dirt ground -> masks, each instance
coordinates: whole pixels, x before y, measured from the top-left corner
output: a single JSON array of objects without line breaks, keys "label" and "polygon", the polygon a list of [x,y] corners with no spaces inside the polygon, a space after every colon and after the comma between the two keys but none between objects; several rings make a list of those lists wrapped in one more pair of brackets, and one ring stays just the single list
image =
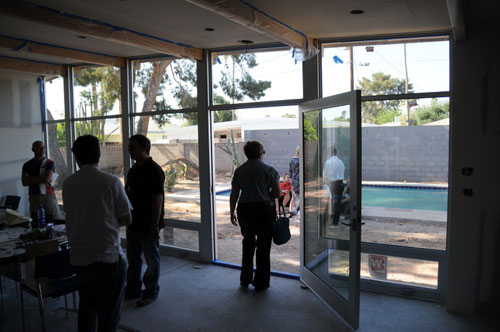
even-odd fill
[{"label": "dirt ground", "polygon": [[[362,241],[374,243],[432,249],[445,250],[446,228],[446,223],[432,222],[424,222],[416,220],[393,220],[385,218],[363,218]],[[242,238],[239,228],[232,225],[229,218],[229,198],[217,196],[216,205],[217,251],[217,258],[222,261],[240,264],[241,258],[241,244]],[[300,270],[300,220],[296,217],[290,221],[291,240],[286,244],[279,246],[273,245],[271,251],[271,266],[273,270],[298,274]],[[432,262],[404,260],[392,258],[392,267],[394,271],[388,268],[388,276],[395,280],[401,280],[424,285],[435,286],[437,282],[437,263]],[[166,217],[169,218],[196,222],[200,222],[200,215],[199,200],[177,200],[169,197],[167,192],[166,207]],[[174,229],[174,237],[164,242],[191,249],[198,249],[198,239],[196,232]],[[178,183],[171,194],[175,194],[187,190],[198,190],[198,182],[194,180],[184,180]],[[367,257],[362,257],[362,276],[369,276]],[[229,182],[226,178],[221,178],[218,187]],[[347,228],[339,231],[347,232]],[[328,232],[335,231],[329,228]],[[399,270],[394,267],[399,266]]]}]

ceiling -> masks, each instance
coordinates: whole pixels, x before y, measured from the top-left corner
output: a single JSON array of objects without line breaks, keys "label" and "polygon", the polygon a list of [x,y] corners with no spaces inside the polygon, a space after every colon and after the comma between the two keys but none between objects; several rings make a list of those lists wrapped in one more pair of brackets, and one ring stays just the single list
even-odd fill
[{"label": "ceiling", "polygon": [[[249,40],[256,44],[276,43],[281,33],[264,33],[233,21],[211,10],[206,9],[185,0],[32,0],[28,2],[9,1],[22,9],[15,14],[8,10],[6,2],[0,3],[0,59],[41,61],[53,64],[99,63],[91,59],[82,59],[63,52],[69,49],[97,53],[109,57],[139,57],[168,52],[143,44],[136,44],[122,40],[116,41],[113,36],[124,29],[137,35],[145,36],[149,41],[169,46],[175,44],[182,48],[211,49],[243,45],[241,40]],[[307,0],[248,0],[252,7],[314,39],[446,31],[451,31],[452,24],[447,4],[451,0]],[[36,42],[32,45],[55,47],[38,53],[32,48],[22,44],[27,42]],[[363,10],[364,14],[352,15],[351,10]],[[109,35],[99,35],[100,28],[108,30]],[[242,5],[238,0],[227,0],[231,4]],[[50,17],[45,21],[39,18],[46,13]],[[213,3],[225,1],[205,0]],[[33,9],[33,14],[26,13]]]}]

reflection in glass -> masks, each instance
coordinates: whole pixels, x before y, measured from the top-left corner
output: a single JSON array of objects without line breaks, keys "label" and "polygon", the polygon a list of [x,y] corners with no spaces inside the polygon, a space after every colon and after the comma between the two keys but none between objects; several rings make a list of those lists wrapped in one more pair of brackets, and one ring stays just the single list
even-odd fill
[{"label": "reflection in glass", "polygon": [[213,88],[214,94],[214,104],[231,104],[245,102],[302,98],[302,67],[300,63],[296,63],[288,50],[262,52],[254,51],[248,51],[225,53],[212,53]]},{"label": "reflection in glass", "polygon": [[115,67],[103,66],[91,66],[87,67],[74,67],[74,105],[75,118],[95,117],[99,116],[116,115],[121,113],[121,90],[120,69]]},{"label": "reflection in glass", "polygon": [[134,100],[134,108],[136,113],[158,111],[176,109],[197,108],[197,89],[196,62],[188,59],[171,59],[149,60],[133,60]]},{"label": "reflection in glass", "polygon": [[[349,106],[343,106],[336,107],[322,110],[322,159],[322,199],[321,201],[322,207],[321,211],[325,214],[323,219],[325,224],[322,229],[325,230],[324,236],[328,237],[341,238],[347,240],[349,239],[349,227],[340,227],[350,223],[349,222],[350,167],[350,121]],[[333,228],[329,226],[340,226]]]},{"label": "reflection in glass", "polygon": [[307,268],[346,299],[350,299],[348,284],[350,258],[349,243],[350,236],[348,198],[350,186],[345,181],[350,175],[350,110],[349,106],[341,106],[317,111],[304,112],[304,182],[305,231],[304,242],[305,249],[304,261]]},{"label": "reflection in glass", "polygon": [[[159,116],[134,116],[134,128],[136,133],[145,124],[146,132],[141,132],[149,138],[152,144],[150,154],[154,161],[158,163],[165,172],[166,179],[165,186],[165,218],[193,222],[201,222],[200,211],[199,164],[198,123],[197,113],[185,113],[167,114]],[[197,238],[191,239],[197,243]]]}]

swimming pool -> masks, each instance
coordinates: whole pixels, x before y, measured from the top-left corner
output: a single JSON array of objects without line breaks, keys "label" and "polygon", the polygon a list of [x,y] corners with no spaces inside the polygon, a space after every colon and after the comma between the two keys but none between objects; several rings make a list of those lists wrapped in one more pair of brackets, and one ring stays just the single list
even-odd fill
[{"label": "swimming pool", "polygon": [[[448,192],[447,188],[437,187],[413,186],[392,186],[370,185],[362,185],[362,206],[387,207],[392,208],[424,210],[441,211],[447,211]],[[217,192],[217,195],[226,196],[230,196],[230,189]]]},{"label": "swimming pool", "polygon": [[447,211],[448,192],[447,188],[415,186],[416,187],[362,185],[362,206],[367,206],[384,207],[406,209],[415,209],[439,211]]}]

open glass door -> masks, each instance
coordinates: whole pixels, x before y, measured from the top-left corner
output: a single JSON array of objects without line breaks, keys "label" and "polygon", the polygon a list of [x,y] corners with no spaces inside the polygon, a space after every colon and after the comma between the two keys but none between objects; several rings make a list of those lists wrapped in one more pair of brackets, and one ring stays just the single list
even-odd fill
[{"label": "open glass door", "polygon": [[345,320],[353,329],[358,329],[359,323],[360,278],[361,200],[361,159],[360,90],[346,93],[299,104],[302,139],[301,154],[301,220],[303,220],[301,232],[301,280]]}]

